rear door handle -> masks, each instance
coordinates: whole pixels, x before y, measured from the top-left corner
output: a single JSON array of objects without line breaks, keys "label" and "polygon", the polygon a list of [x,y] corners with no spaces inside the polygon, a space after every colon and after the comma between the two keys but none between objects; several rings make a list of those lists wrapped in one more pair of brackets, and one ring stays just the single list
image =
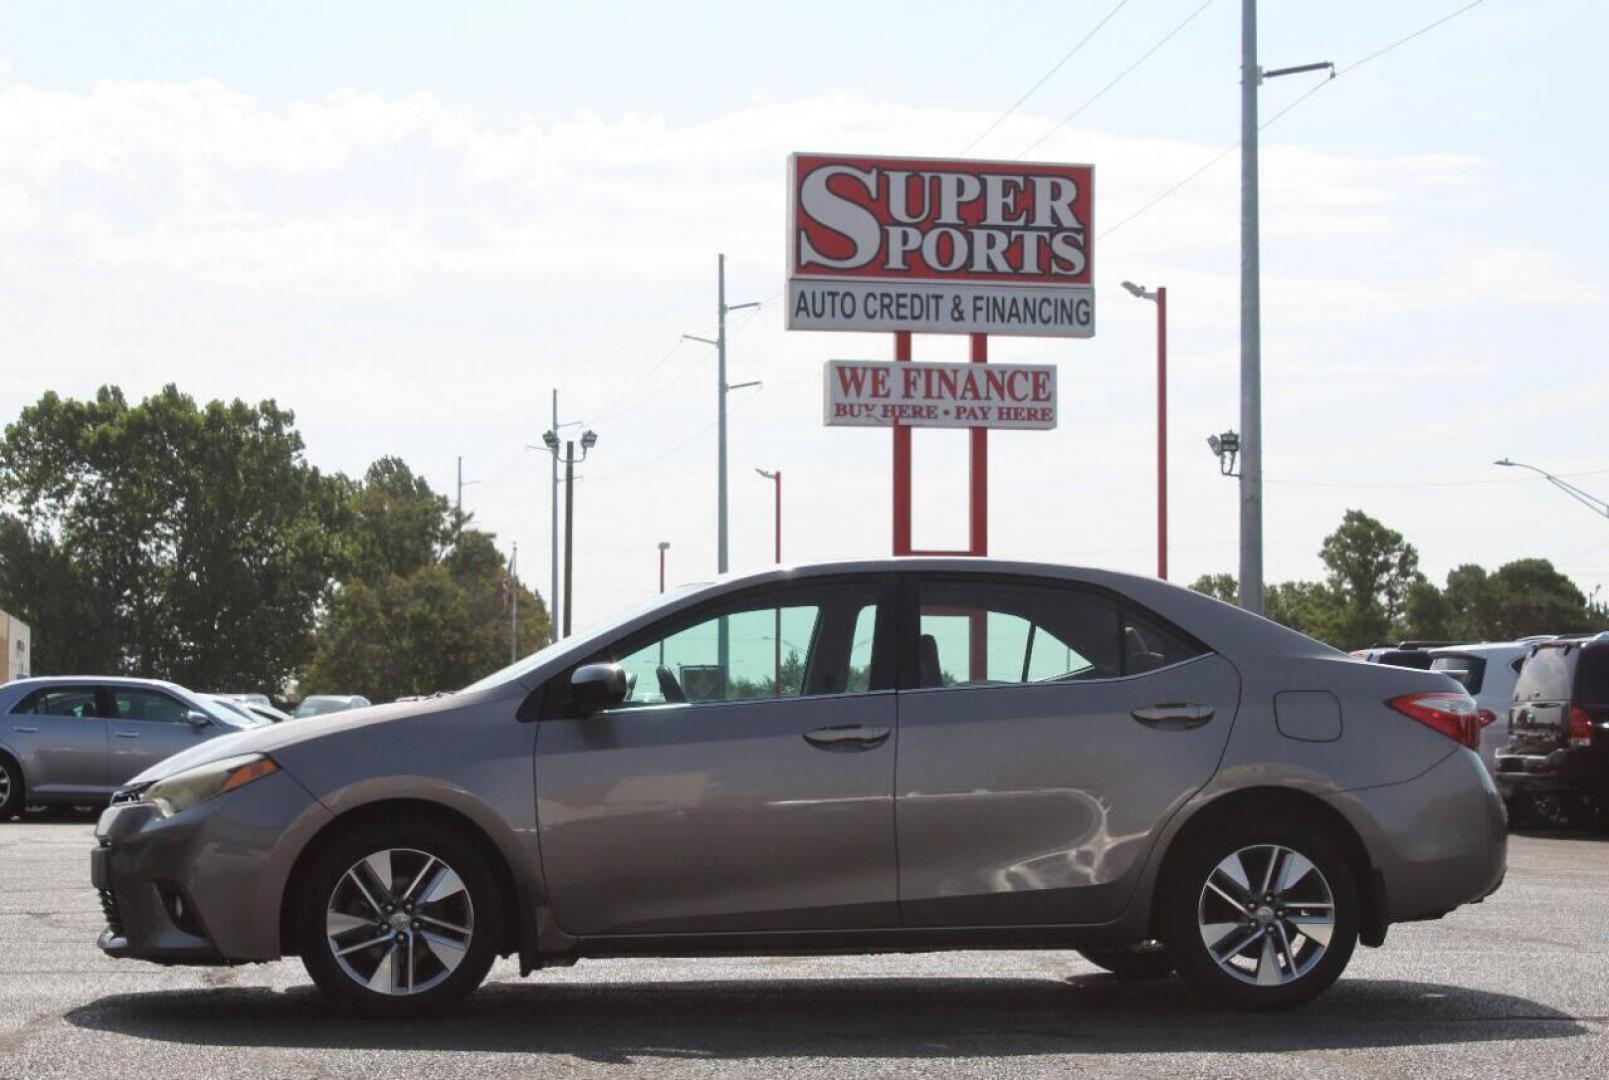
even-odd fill
[{"label": "rear door handle", "polygon": [[129,739],[134,739],[139,738],[139,733],[134,731],[118,731],[113,733],[114,737]]},{"label": "rear door handle", "polygon": [[1131,711],[1131,718],[1147,726],[1163,730],[1187,730],[1202,726],[1213,718],[1215,711],[1212,706],[1182,703],[1167,703],[1137,708]]},{"label": "rear door handle", "polygon": [[891,728],[852,725],[835,725],[816,729],[802,734],[805,740],[818,748],[829,749],[869,749],[880,745],[888,739]]}]

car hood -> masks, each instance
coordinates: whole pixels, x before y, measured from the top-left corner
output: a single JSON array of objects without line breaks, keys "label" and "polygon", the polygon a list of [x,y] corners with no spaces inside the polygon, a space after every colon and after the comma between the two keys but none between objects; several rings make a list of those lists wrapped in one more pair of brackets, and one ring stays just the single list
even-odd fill
[{"label": "car hood", "polygon": [[228,758],[254,753],[272,755],[275,751],[292,745],[319,740],[335,733],[382,726],[401,719],[436,712],[453,711],[465,703],[459,696],[449,695],[423,702],[396,703],[300,718],[214,737],[161,761],[132,778],[125,786],[137,786],[160,780],[192,768]]}]

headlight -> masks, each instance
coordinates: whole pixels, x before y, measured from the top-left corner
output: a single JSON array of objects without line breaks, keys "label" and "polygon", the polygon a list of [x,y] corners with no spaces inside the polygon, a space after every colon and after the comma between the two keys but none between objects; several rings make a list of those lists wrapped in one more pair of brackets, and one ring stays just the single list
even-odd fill
[{"label": "headlight", "polygon": [[278,765],[268,756],[254,753],[224,759],[193,768],[156,782],[141,793],[141,801],[153,804],[163,818],[171,817],[206,800],[237,788],[278,771]]}]

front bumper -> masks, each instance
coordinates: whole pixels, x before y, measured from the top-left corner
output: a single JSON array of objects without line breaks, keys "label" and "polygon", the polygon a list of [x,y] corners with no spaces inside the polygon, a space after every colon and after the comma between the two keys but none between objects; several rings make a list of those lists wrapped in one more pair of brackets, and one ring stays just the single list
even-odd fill
[{"label": "front bumper", "polygon": [[90,873],[109,923],[97,943],[107,955],[181,964],[209,964],[276,959],[279,954],[279,903],[296,854],[308,838],[331,817],[284,769],[166,819],[149,802],[117,803],[103,812],[96,826],[97,847],[90,853]]}]

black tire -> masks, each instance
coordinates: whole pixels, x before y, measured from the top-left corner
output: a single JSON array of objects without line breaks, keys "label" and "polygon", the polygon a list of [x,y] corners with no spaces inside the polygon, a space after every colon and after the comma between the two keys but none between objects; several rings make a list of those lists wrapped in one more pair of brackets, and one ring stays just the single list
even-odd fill
[{"label": "black tire", "polygon": [[[349,1010],[380,1018],[434,1016],[458,1006],[480,985],[498,953],[503,932],[506,899],[500,894],[499,875],[482,842],[453,825],[425,817],[404,817],[394,821],[369,821],[334,834],[313,853],[294,899],[299,950],[305,968],[319,988]],[[412,878],[415,898],[423,899],[435,872],[424,860],[427,856],[445,864],[463,885],[431,913],[470,927],[466,950],[444,950],[447,935],[437,930],[437,946],[425,939],[432,926],[416,921],[399,929],[379,921],[392,917],[368,909],[376,905],[389,912]],[[396,933],[395,946],[378,938],[373,948],[351,953],[352,960],[337,959],[327,923],[332,907],[340,905],[377,923],[371,927],[356,926],[338,936],[341,946],[369,940],[362,935]],[[392,896],[380,896],[372,870],[358,870],[364,880],[355,882],[348,874],[378,852],[394,852]],[[392,964],[394,992],[383,993],[360,982],[367,961],[374,961],[374,977],[380,980],[379,965]],[[397,985],[416,972],[427,985],[406,993]]]},{"label": "black tire", "polygon": [[0,797],[0,822],[23,816],[26,793],[24,780],[20,768],[12,759],[5,755],[0,755],[0,774],[3,774],[4,782],[0,786],[4,790]]},{"label": "black tire", "polygon": [[1146,942],[1135,946],[1123,948],[1079,949],[1079,954],[1092,964],[1124,980],[1134,981],[1159,979],[1172,974],[1175,969],[1174,961],[1164,945],[1159,942]]},{"label": "black tire", "polygon": [[[1352,870],[1323,830],[1301,821],[1271,822],[1232,820],[1187,837],[1187,847],[1163,885],[1162,903],[1169,951],[1180,975],[1208,999],[1248,1010],[1283,1010],[1308,1002],[1332,985],[1346,967],[1357,941],[1359,921],[1358,891]],[[1259,896],[1274,846],[1299,855],[1318,871],[1318,879],[1306,870],[1282,895],[1277,891]],[[1326,930],[1315,924],[1310,938],[1286,917],[1308,920],[1324,909],[1321,897],[1327,892],[1334,920]],[[1252,889],[1247,894],[1217,871],[1221,863],[1235,856]],[[1252,912],[1229,906],[1225,895],[1208,886],[1209,881],[1257,905]],[[1237,926],[1219,939],[1223,965],[1210,951],[1205,938],[1233,922]],[[1285,853],[1273,874],[1284,881],[1288,862],[1292,873],[1301,868]],[[1261,986],[1253,980],[1267,969],[1280,981]],[[1248,955],[1232,948],[1245,935]],[[1272,956],[1258,943],[1267,938]],[[1325,931],[1330,939],[1319,946]]]}]

